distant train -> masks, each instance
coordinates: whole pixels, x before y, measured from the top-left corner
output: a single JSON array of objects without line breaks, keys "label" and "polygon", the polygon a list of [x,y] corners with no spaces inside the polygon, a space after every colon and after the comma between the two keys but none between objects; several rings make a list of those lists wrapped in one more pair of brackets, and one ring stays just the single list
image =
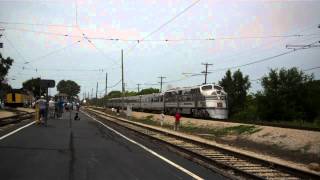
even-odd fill
[{"label": "distant train", "polygon": [[31,105],[33,100],[33,96],[31,95],[27,92],[21,89],[12,89],[11,91],[6,94],[5,101],[5,106],[12,107],[27,107]]},{"label": "distant train", "polygon": [[[192,87],[187,87],[171,89],[163,93],[157,93],[145,95],[133,96],[128,97],[124,97],[124,107],[131,106],[133,110],[142,111],[163,111],[167,114],[174,114],[177,110],[182,114],[188,115],[192,115],[194,117],[208,118],[219,119],[228,119],[227,94],[222,87],[214,84],[206,84]],[[105,106],[109,107],[120,108],[122,104],[122,98],[113,98],[109,99]]]}]

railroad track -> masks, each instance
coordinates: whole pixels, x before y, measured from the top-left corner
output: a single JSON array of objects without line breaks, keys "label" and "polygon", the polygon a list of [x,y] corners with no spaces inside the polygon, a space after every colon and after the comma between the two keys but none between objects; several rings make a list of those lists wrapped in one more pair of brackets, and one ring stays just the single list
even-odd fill
[{"label": "railroad track", "polygon": [[[286,124],[276,123],[264,121],[251,121],[241,122],[236,120],[228,119],[214,119],[212,120],[222,122],[239,123],[253,125],[263,126],[276,127],[281,128],[294,129],[301,130],[312,131],[319,132],[320,130],[320,128],[316,127],[308,127],[300,125],[294,125]],[[103,107],[95,106],[90,106],[93,108],[100,109],[104,109]],[[199,119],[203,120],[203,117],[202,119],[200,118],[189,116],[186,115],[186,117],[194,118],[195,119]],[[139,112],[138,110],[137,112]]]},{"label": "railroad track", "polygon": [[275,163],[266,160],[260,159],[219,147],[214,146],[166,132],[138,123],[128,121],[121,118],[114,117],[100,111],[92,109],[85,109],[89,112],[101,118],[106,119],[121,126],[147,136],[161,141],[200,159],[215,166],[223,169],[237,176],[253,179],[286,179],[290,180],[303,179],[320,179],[320,175],[310,172]]},{"label": "railroad track", "polygon": [[33,118],[34,114],[35,113],[30,113],[26,112],[24,113],[20,113],[16,115],[4,118],[0,118],[0,126],[5,126],[5,125],[17,123],[23,120],[24,120],[28,119]]}]

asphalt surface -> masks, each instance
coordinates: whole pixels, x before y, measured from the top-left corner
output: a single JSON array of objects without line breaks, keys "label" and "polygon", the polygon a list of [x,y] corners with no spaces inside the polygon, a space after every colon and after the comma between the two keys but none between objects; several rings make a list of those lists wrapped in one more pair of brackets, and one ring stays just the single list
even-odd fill
[{"label": "asphalt surface", "polygon": [[[55,119],[49,120],[47,127],[36,125],[32,125],[0,141],[0,179],[11,180],[9,179],[57,180],[108,179],[192,179],[191,176],[162,160],[138,146],[118,135],[80,112],[80,121],[69,120],[69,113],[65,113],[62,119]],[[195,174],[205,179],[224,179],[221,176],[209,170],[170,151],[159,143],[133,135],[124,133],[134,140],[155,151],[166,158]]]}]

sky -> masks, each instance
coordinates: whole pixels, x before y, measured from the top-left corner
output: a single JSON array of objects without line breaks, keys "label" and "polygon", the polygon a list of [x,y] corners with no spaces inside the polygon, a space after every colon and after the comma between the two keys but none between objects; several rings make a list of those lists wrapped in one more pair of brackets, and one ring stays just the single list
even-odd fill
[{"label": "sky", "polygon": [[[6,29],[0,33],[4,35],[0,39],[4,46],[0,51],[4,57],[10,57],[14,59],[14,63],[8,74],[8,82],[15,88],[21,88],[23,82],[31,78],[54,79],[57,83],[61,80],[73,80],[81,86],[80,98],[85,93],[91,95],[92,89],[95,97],[96,86],[98,82],[98,95],[102,96],[105,92],[106,82],[106,73],[108,73],[108,92],[121,89],[121,53],[123,49],[124,75],[126,90],[137,91],[137,84],[141,84],[140,89],[151,87],[159,88],[159,76],[165,76],[163,89],[198,85],[204,83],[204,76],[188,76],[184,73],[194,73],[198,74],[204,70],[202,63],[210,63],[209,69],[208,82],[217,83],[224,75],[228,67],[233,71],[239,69],[252,80],[250,92],[254,92],[262,89],[258,79],[266,75],[272,69],[297,67],[304,70],[320,66],[320,48],[316,47],[292,52],[275,58],[267,59],[289,51],[285,45],[305,45],[320,41],[320,1],[271,1],[187,0],[36,0],[0,0],[0,28]],[[320,79],[320,68],[304,72],[310,74],[314,74],[315,79]],[[57,89],[51,88],[50,95],[57,94]],[[260,60],[262,62],[249,64]]]}]

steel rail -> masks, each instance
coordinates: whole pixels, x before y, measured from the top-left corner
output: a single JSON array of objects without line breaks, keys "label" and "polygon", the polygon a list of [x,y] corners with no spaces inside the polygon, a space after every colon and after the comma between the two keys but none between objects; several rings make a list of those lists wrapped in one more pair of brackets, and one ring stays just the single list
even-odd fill
[{"label": "steel rail", "polygon": [[119,125],[132,130],[156,139],[176,147],[177,148],[195,156],[201,159],[211,163],[221,168],[226,169],[232,170],[234,173],[239,174],[247,178],[258,179],[320,179],[320,175],[318,174],[284,165],[269,161],[264,159],[260,159],[255,157],[246,155],[241,153],[208,144],[194,140],[190,138],[179,136],[175,134],[166,132],[144,125],[133,122],[128,121],[121,118],[112,116],[102,112],[92,109],[85,109],[92,113],[99,116],[101,118],[106,119]]},{"label": "steel rail", "polygon": [[8,117],[0,118],[0,127],[3,126],[10,124],[15,124],[13,123],[21,122],[23,120],[30,119],[34,116],[34,112],[30,113],[29,112],[25,112],[25,113],[18,114],[13,116]]},{"label": "steel rail", "polygon": [[[284,128],[293,129],[302,130],[311,131],[320,132],[320,128],[314,127],[300,126],[287,124],[283,124],[275,122],[261,121],[243,121],[228,119],[204,119],[206,120],[210,120],[222,122],[238,123],[252,125],[267,126],[271,127]],[[190,118],[200,119],[202,119],[197,117],[192,117]],[[101,107],[96,107],[94,108],[103,109],[102,107]],[[189,117],[191,116],[186,116]]]}]

